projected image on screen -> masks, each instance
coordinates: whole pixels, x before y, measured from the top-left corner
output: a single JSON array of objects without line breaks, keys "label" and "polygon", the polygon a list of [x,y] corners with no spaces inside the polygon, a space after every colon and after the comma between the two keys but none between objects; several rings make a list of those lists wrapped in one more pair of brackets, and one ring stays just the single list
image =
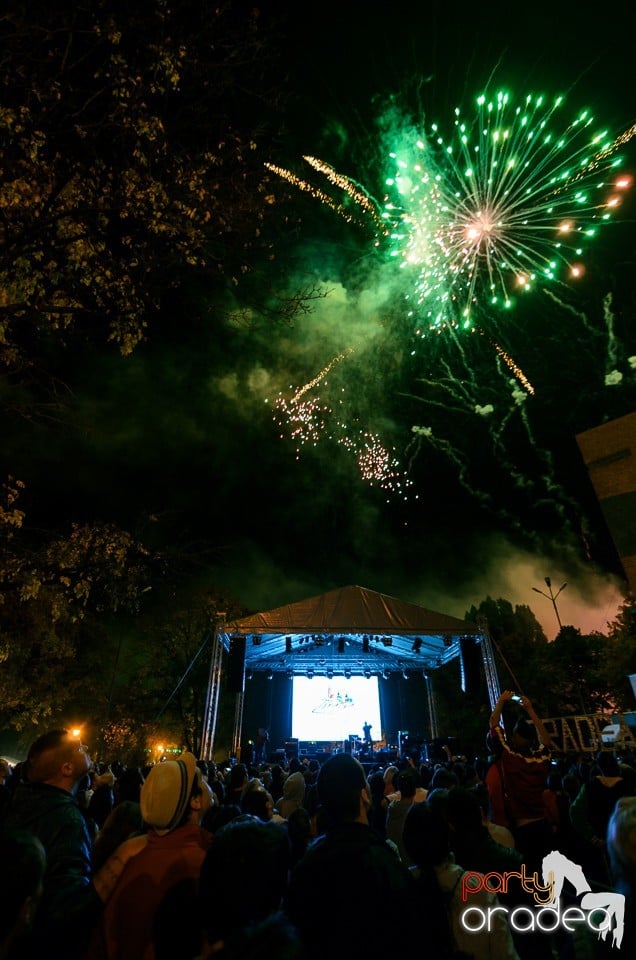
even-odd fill
[{"label": "projected image on screen", "polygon": [[371,735],[373,740],[381,740],[381,728],[378,677],[353,677],[349,679],[342,677],[315,677],[311,680],[301,675],[293,678],[292,703],[292,737],[302,741],[330,741],[343,740],[353,733],[363,738],[363,724],[368,723],[372,726]]}]

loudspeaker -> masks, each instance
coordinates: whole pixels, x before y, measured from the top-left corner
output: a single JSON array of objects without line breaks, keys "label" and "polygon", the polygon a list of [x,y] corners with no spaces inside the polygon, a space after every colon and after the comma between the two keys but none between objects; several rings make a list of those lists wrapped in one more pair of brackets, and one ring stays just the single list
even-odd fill
[{"label": "loudspeaker", "polygon": [[234,693],[242,693],[244,688],[244,674],[246,643],[246,638],[243,636],[231,637],[227,662],[226,667],[226,686],[228,691]]},{"label": "loudspeaker", "polygon": [[481,686],[481,659],[480,641],[476,638],[468,636],[464,636],[459,639],[460,650],[461,687],[464,693],[471,695],[479,695]]}]

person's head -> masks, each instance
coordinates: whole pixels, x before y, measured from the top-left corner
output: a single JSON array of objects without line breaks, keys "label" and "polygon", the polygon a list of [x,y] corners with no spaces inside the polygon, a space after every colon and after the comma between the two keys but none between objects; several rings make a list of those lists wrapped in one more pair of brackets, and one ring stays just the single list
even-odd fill
[{"label": "person's head", "polygon": [[233,933],[225,940],[221,952],[213,954],[221,960],[275,960],[307,960],[306,950],[296,928],[282,911],[278,911],[258,922]]},{"label": "person's head", "polygon": [[141,788],[144,781],[144,777],[139,767],[126,767],[117,775],[116,788],[117,798],[118,802],[128,801],[139,802]]},{"label": "person's head", "polygon": [[349,754],[344,753],[334,755],[325,761],[320,770],[317,781],[317,791],[320,804],[329,821],[333,823],[353,822],[354,821],[368,823],[367,812],[370,806],[369,790],[364,770],[360,762]]},{"label": "person's head", "polygon": [[59,787],[72,793],[81,780],[86,777],[92,765],[87,746],[65,729],[54,729],[38,737],[31,745],[28,752],[25,768],[26,778],[30,783],[44,783]]},{"label": "person's head", "polygon": [[312,837],[312,825],[309,812],[302,806],[292,811],[287,819],[286,823],[290,846],[292,859],[292,865],[299,861],[302,857]]},{"label": "person's head", "polygon": [[475,792],[464,787],[454,787],[449,789],[446,798],[446,818],[452,834],[454,832],[463,836],[479,834],[483,826],[482,817],[482,810],[479,799]]},{"label": "person's head", "polygon": [[245,788],[249,780],[249,772],[246,764],[239,762],[230,768],[226,783],[228,793],[232,795],[240,794]]},{"label": "person's head", "polygon": [[525,717],[520,717],[515,723],[509,738],[509,744],[512,750],[523,754],[527,754],[533,751],[537,747],[538,743],[537,731],[533,723]]},{"label": "person's head", "polygon": [[581,783],[578,777],[572,773],[565,773],[561,779],[561,788],[570,802],[576,797],[581,787]]},{"label": "person's head", "polygon": [[93,845],[93,856],[92,860],[93,870],[97,871],[115,849],[123,842],[131,836],[141,834],[144,829],[144,824],[139,803],[132,801],[122,801],[114,806],[106,817]]},{"label": "person's head", "polygon": [[618,799],[608,822],[607,835],[607,848],[612,876],[617,892],[636,898],[636,796],[628,796]]},{"label": "person's head", "polygon": [[232,820],[242,816],[242,811],[240,805],[233,803],[229,804],[217,805],[208,810],[204,816],[201,823],[202,827],[214,836],[224,826]]},{"label": "person's head", "polygon": [[11,775],[11,768],[9,763],[5,758],[0,758],[0,785],[2,785],[8,780]]},{"label": "person's head", "polygon": [[0,862],[4,866],[0,873],[0,956],[10,955],[10,949],[32,925],[34,915],[42,893],[42,887],[46,864],[46,855],[42,843],[30,832],[23,830],[12,830],[6,829],[0,832]]},{"label": "person's head", "polygon": [[477,799],[481,811],[482,821],[485,820],[490,819],[491,813],[491,802],[490,793],[487,786],[484,782],[479,782],[473,787],[471,789]]},{"label": "person's head", "polygon": [[619,763],[615,755],[609,751],[599,751],[596,757],[596,766],[600,775],[606,777],[621,777],[621,771]]},{"label": "person's head", "polygon": [[290,803],[302,804],[305,795],[306,783],[303,773],[298,770],[288,776],[283,786],[283,798]]},{"label": "person's head", "polygon": [[274,805],[272,797],[259,778],[252,778],[249,781],[241,797],[240,804],[241,812],[245,814],[251,814],[263,821],[268,821],[272,819]]},{"label": "person's head", "polygon": [[430,808],[437,812],[440,817],[445,820],[446,818],[446,807],[449,788],[437,787],[429,792],[425,802],[427,803]]},{"label": "person's head", "polygon": [[450,850],[449,845],[449,836],[447,823],[437,810],[425,802],[411,805],[405,816],[402,839],[405,848],[411,860],[419,867],[439,865],[448,859]]},{"label": "person's head", "polygon": [[385,791],[385,795],[395,792],[396,789],[394,779],[397,775],[399,771],[397,765],[388,765],[384,771]]},{"label": "person's head", "polygon": [[141,811],[145,824],[155,830],[160,836],[188,823],[200,823],[207,811],[213,805],[213,797],[209,786],[202,776],[196,764],[196,759],[192,753],[184,752],[176,759],[158,763],[152,767],[141,789],[140,796]]},{"label": "person's head", "polygon": [[442,788],[447,790],[459,785],[459,780],[455,772],[443,766],[439,766],[434,772],[430,784],[431,790]]},{"label": "person's head", "polygon": [[199,901],[205,934],[210,945],[216,943],[230,934],[260,921],[279,909],[286,888],[291,859],[288,835],[283,825],[271,822],[265,823],[251,816],[240,816],[227,824],[216,833],[202,864],[199,881]]},{"label": "person's head", "polygon": [[197,762],[197,767],[201,772],[204,779],[209,779],[209,768],[208,761],[200,758]]},{"label": "person's head", "polygon": [[371,797],[375,803],[379,803],[383,800],[385,793],[385,783],[382,771],[376,770],[369,775],[368,782]]},{"label": "person's head", "polygon": [[396,785],[397,789],[400,793],[402,800],[412,800],[415,796],[417,789],[417,776],[412,768],[409,767],[399,772],[396,779]]}]

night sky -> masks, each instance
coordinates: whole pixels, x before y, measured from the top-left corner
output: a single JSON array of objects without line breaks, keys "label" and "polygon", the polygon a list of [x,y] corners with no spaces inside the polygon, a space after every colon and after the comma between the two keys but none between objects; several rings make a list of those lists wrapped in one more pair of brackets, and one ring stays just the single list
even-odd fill
[{"label": "night sky", "polygon": [[[315,285],[325,294],[291,325],[241,313],[240,296],[212,321],[196,310],[197,294],[167,305],[145,341],[128,359],[90,345],[58,361],[63,415],[14,430],[5,447],[5,459],[27,484],[30,522],[46,526],[95,519],[116,521],[159,549],[196,556],[192,580],[229,590],[247,609],[266,609],[353,582],[460,617],[488,595],[530,605],[550,636],[556,632],[551,605],[531,591],[546,575],[569,584],[560,601],[563,621],[602,631],[620,599],[619,563],[575,441],[576,434],[634,410],[636,379],[627,359],[636,354],[635,208],[632,195],[584,255],[588,273],[577,286],[535,290],[491,330],[534,385],[535,394],[515,410],[509,381],[484,337],[472,336],[459,349],[441,338],[413,339],[394,266],[362,230],[299,190],[295,215],[301,221],[280,251],[289,287]],[[470,7],[441,3],[311,2],[262,4],[262,21],[280,31],[280,78],[289,96],[283,130],[261,159],[307,175],[302,155],[317,156],[379,198],[386,174],[378,124],[390,105],[402,116],[451,123],[455,105],[469,106],[482,88],[566,95],[574,110],[587,106],[616,136],[636,120],[628,4],[618,3],[581,18],[572,5],[559,2],[520,8],[498,2]],[[299,445],[275,421],[276,397],[292,395],[338,357],[329,373],[308,395],[329,406],[328,425],[317,442]],[[377,436],[399,465],[396,490],[366,481],[343,437]],[[635,143],[627,147],[625,169],[636,175]],[[613,368],[624,373],[620,383],[608,386],[605,378]],[[494,406],[489,417],[474,414],[474,403]],[[612,336],[603,307],[611,293]],[[412,427],[433,429],[434,443]],[[273,190],[283,184],[264,170]]]}]

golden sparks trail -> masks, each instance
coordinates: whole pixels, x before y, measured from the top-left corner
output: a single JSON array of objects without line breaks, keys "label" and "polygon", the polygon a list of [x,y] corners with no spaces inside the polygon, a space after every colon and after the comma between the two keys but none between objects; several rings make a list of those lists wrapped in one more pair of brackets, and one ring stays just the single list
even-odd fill
[{"label": "golden sparks trail", "polygon": [[534,388],[521,369],[516,363],[497,342],[491,340],[492,345],[498,354],[506,364],[520,383],[529,394],[534,396],[535,392]]},{"label": "golden sparks trail", "polygon": [[327,206],[349,223],[355,223],[362,226],[361,222],[351,214],[340,204],[335,201],[326,193],[307,181],[299,177],[291,171],[270,163],[264,163],[265,167],[290,183],[301,191],[309,193],[312,198]]},{"label": "golden sparks trail", "polygon": [[329,181],[348,195],[352,200],[369,214],[382,232],[387,233],[386,225],[378,213],[377,203],[356,183],[350,178],[337,172],[331,165],[317,158],[306,155],[302,158],[315,169],[327,177]]},{"label": "golden sparks trail", "polygon": [[296,403],[301,396],[306,392],[319,384],[321,381],[333,368],[335,364],[345,359],[347,355],[353,353],[353,348],[349,347],[346,352],[335,356],[313,379],[297,390],[293,397],[291,398],[290,403]]},{"label": "golden sparks trail", "polygon": [[299,459],[300,446],[310,443],[316,445],[327,429],[327,421],[331,414],[331,407],[317,398],[301,399],[305,394],[320,384],[337,363],[345,359],[347,355],[353,352],[353,347],[344,352],[335,356],[329,362],[314,378],[297,389],[289,399],[280,394],[274,404],[278,416],[274,418],[280,428],[285,422],[290,438],[296,442],[296,459]]},{"label": "golden sparks trail", "polygon": [[273,418],[281,430],[281,439],[287,436],[296,443],[296,460],[300,460],[300,448],[307,444],[316,446],[323,436],[343,447],[355,457],[362,479],[367,482],[406,500],[413,484],[395,456],[395,451],[386,448],[378,435],[365,430],[351,430],[346,423],[336,420],[331,406],[317,397],[306,397],[307,392],[317,387],[337,364],[342,361],[355,350],[350,346],[346,351],[333,357],[317,375],[298,389],[289,398],[279,394],[274,403],[275,413]]}]

